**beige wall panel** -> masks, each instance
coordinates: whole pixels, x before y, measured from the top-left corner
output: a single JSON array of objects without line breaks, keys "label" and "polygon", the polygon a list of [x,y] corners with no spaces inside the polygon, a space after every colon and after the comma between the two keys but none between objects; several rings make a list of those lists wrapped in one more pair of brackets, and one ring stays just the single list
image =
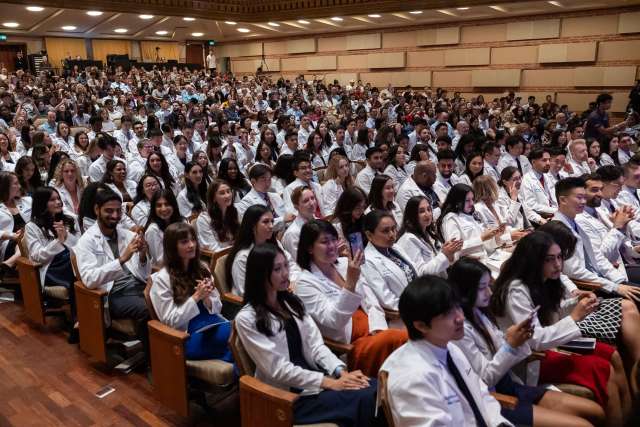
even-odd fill
[{"label": "beige wall panel", "polygon": [[409,85],[414,87],[418,87],[431,86],[432,80],[432,71],[408,71],[407,73],[409,77]]},{"label": "beige wall panel", "polygon": [[352,79],[356,81],[358,80],[358,73],[325,73],[324,77],[325,83],[331,83],[335,80],[338,80],[339,84],[345,85],[351,81]]},{"label": "beige wall panel", "polygon": [[[255,72],[257,68],[256,65],[256,60],[231,60],[231,70],[235,73],[248,73]],[[258,59],[258,66],[260,65],[260,61]]]},{"label": "beige wall panel", "polygon": [[640,40],[626,40],[624,41],[607,41],[599,42],[598,51],[598,61],[607,61],[630,60],[640,60]]},{"label": "beige wall panel", "polygon": [[[583,93],[574,93],[558,92],[557,94],[556,103],[561,104],[567,104],[570,110],[579,111],[583,111],[590,101],[592,103],[601,92]],[[608,92],[614,97],[610,112],[624,112],[628,101],[627,92]]]},{"label": "beige wall panel", "polygon": [[428,29],[422,30],[418,30],[416,36],[416,44],[419,46],[444,45],[453,44],[458,44],[460,40],[460,27],[446,27],[442,28]]},{"label": "beige wall panel", "polygon": [[491,48],[491,64],[531,64],[537,62],[538,50],[538,46],[520,46],[514,47]]},{"label": "beige wall panel", "polygon": [[490,53],[491,49],[487,47],[487,48],[454,49],[446,50],[445,53],[445,66],[457,66],[480,65],[488,65],[490,62]]},{"label": "beige wall panel", "polygon": [[266,55],[281,55],[287,53],[287,45],[286,41],[279,41],[275,42],[264,42],[264,51]]},{"label": "beige wall panel", "polygon": [[381,33],[375,33],[373,34],[368,34],[346,35],[346,49],[349,50],[374,49],[379,49],[381,46]]},{"label": "beige wall panel", "polygon": [[636,33],[640,32],[640,12],[632,12],[628,13],[621,13],[619,16],[618,29],[618,33],[624,34],[627,33]]},{"label": "beige wall panel", "polygon": [[337,65],[337,69],[350,69],[367,68],[367,54],[361,55],[350,55],[338,56]]},{"label": "beige wall panel", "polygon": [[306,70],[307,64],[307,57],[294,57],[290,58],[281,58],[281,71],[293,71]]},{"label": "beige wall panel", "polygon": [[538,62],[543,63],[583,62],[595,61],[596,53],[596,42],[587,42],[583,43],[553,44],[546,44],[539,47]]},{"label": "beige wall panel", "polygon": [[315,38],[306,38],[304,39],[299,39],[287,40],[286,45],[287,53],[291,54],[304,53],[311,53],[316,52],[316,42]]},{"label": "beige wall panel", "polygon": [[507,91],[499,93],[493,92],[484,92],[481,88],[473,92],[461,92],[461,96],[465,98],[465,100],[469,101],[473,98],[478,97],[481,93],[487,103],[489,101],[493,101],[493,99],[503,97],[507,95]]},{"label": "beige wall panel", "polygon": [[461,30],[461,43],[477,43],[495,41],[507,41],[507,24],[497,24],[495,25],[485,25],[463,26]]},{"label": "beige wall panel", "polygon": [[382,36],[382,47],[385,48],[410,47],[413,47],[417,45],[417,31],[403,31],[405,32],[383,33]]},{"label": "beige wall panel", "polygon": [[313,56],[307,57],[307,70],[336,70],[337,66],[337,57],[334,55],[330,55],[326,56]]},{"label": "beige wall panel", "polygon": [[574,69],[552,69],[550,70],[523,70],[521,80],[521,87],[561,87],[574,86]]},{"label": "beige wall panel", "polygon": [[520,85],[521,70],[517,69],[506,69],[502,70],[472,70],[472,87],[516,87]]},{"label": "beige wall panel", "polygon": [[421,51],[407,52],[407,67],[438,67],[445,65],[444,55],[445,57],[445,50],[434,50],[430,51]]},{"label": "beige wall panel", "polygon": [[560,31],[560,19],[547,19],[545,20],[536,20],[507,23],[507,32],[506,36],[507,40],[521,40],[554,38],[559,37]]},{"label": "beige wall panel", "polygon": [[360,73],[360,79],[366,84],[367,82],[372,84],[373,86],[382,87],[386,87],[390,82],[392,77],[391,77],[393,73],[387,72],[370,72],[366,73]]},{"label": "beige wall panel", "polygon": [[375,53],[367,55],[367,62],[368,68],[374,69],[375,68],[400,68],[405,67],[406,61],[406,52],[392,52],[390,53]]},{"label": "beige wall panel", "polygon": [[565,18],[562,21],[562,37],[570,37],[605,34],[616,34],[618,29],[618,15],[614,14],[608,14],[610,15],[590,16],[585,17]]},{"label": "beige wall panel", "polygon": [[344,51],[346,46],[346,37],[327,37],[325,38],[318,38],[317,43],[317,48],[318,52],[339,51]]},{"label": "beige wall panel", "polygon": [[637,67],[633,66],[622,66],[618,67],[577,67],[575,70],[575,86],[632,86],[635,80]]},{"label": "beige wall panel", "polygon": [[438,87],[471,87],[472,75],[472,71],[434,71],[432,77],[432,85]]},{"label": "beige wall panel", "polygon": [[236,56],[258,56],[262,54],[262,47],[261,43],[246,43],[237,46],[235,50],[235,55],[233,55],[233,50],[231,57]]}]

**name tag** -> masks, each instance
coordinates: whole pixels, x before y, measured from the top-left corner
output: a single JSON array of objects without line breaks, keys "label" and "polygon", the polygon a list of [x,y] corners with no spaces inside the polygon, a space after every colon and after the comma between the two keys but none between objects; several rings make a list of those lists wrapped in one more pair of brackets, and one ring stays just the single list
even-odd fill
[{"label": "name tag", "polygon": [[449,395],[444,397],[447,404],[447,405],[451,405],[458,404],[460,401],[460,399],[458,395],[454,393],[454,394]]}]

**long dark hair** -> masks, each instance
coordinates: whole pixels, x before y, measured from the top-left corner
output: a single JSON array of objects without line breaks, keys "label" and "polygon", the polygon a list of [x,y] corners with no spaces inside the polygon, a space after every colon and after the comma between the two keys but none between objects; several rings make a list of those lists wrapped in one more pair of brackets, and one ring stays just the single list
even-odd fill
[{"label": "long dark hair", "polygon": [[313,260],[310,252],[314,244],[320,236],[320,235],[324,233],[338,239],[338,234],[334,226],[326,220],[314,219],[304,224],[301,228],[297,254],[297,262],[300,267],[307,270],[310,270]]},{"label": "long dark hair", "polygon": [[[145,174],[149,174],[158,177],[161,181],[165,188],[172,188],[175,182],[175,180],[172,175],[167,161],[163,154],[159,152],[154,152],[148,155],[145,170]],[[161,162],[160,176],[156,175],[156,173],[151,169],[149,161],[152,156],[158,156]]]},{"label": "long dark hair", "polygon": [[98,182],[90,182],[85,188],[82,193],[80,200],[78,214],[78,222],[81,228],[81,230],[84,229],[84,219],[87,218],[95,220],[96,216],[94,208],[96,196],[99,191],[110,190],[105,184]]},{"label": "long dark hair", "polygon": [[133,201],[134,205],[141,201],[147,199],[144,191],[144,182],[147,178],[151,178],[157,181],[159,187],[162,188],[160,181],[156,175],[145,173],[138,182],[136,189],[136,195]]},{"label": "long dark hair", "polygon": [[[24,193],[28,189],[32,191],[38,187],[42,186],[42,182],[38,167],[32,157],[28,156],[24,156],[19,158],[15,166],[14,172],[18,178],[20,185]],[[27,181],[24,180],[23,175],[24,169],[30,164],[32,164],[34,168],[34,172],[30,179]]]},{"label": "long dark hair", "polygon": [[[115,168],[118,164],[122,164],[126,169],[127,165],[123,160],[117,159],[112,159],[107,163],[105,172],[102,178],[101,182],[108,184],[115,184],[113,177],[113,172]],[[125,183],[122,184],[126,187]],[[126,182],[126,177],[125,180]]]},{"label": "long dark hair", "polygon": [[556,243],[550,234],[540,231],[536,231],[520,239],[512,255],[503,265],[499,276],[494,283],[494,293],[491,299],[490,309],[497,318],[505,315],[505,310],[508,303],[510,284],[515,280],[521,280],[528,289],[534,306],[541,305],[537,315],[543,327],[552,324],[554,315],[560,307],[560,303],[564,293],[564,288],[560,280],[544,280],[543,273],[543,265],[549,248]]},{"label": "long dark hair", "polygon": [[289,154],[284,154],[279,156],[273,169],[273,176],[278,178],[284,180],[287,185],[294,181],[296,178],[293,172],[293,155]]},{"label": "long dark hair", "polygon": [[215,201],[215,197],[217,192],[222,185],[226,185],[230,187],[226,181],[219,179],[214,179],[209,187],[207,194],[207,207],[211,222],[212,229],[216,232],[218,239],[222,242],[228,241],[230,235],[232,240],[238,231],[239,225],[238,213],[233,203],[225,210],[224,217],[221,209]]},{"label": "long dark hair", "polygon": [[[254,233],[256,226],[264,214],[271,213],[269,208],[265,206],[256,204],[249,207],[244,214],[234,243],[227,257],[225,268],[225,274],[229,288],[233,286],[232,268],[235,257],[240,250],[246,249],[254,244],[255,237]],[[268,241],[271,243],[276,244],[275,234]]]},{"label": "long dark hair", "polygon": [[[276,256],[280,254],[286,257],[283,251],[278,245],[271,243],[265,243],[256,246],[251,250],[247,258],[244,300],[244,304],[249,304],[254,308],[256,315],[256,329],[261,333],[269,337],[274,335],[271,315],[275,317],[279,330],[282,330],[284,318],[281,314],[267,305],[267,284],[270,280]],[[277,299],[283,309],[287,310],[290,314],[302,319],[305,314],[304,303],[292,292],[280,290],[277,294]]]},{"label": "long dark hair", "polygon": [[419,206],[422,201],[426,201],[428,207],[432,210],[430,201],[424,196],[412,196],[407,202],[403,217],[403,221],[398,236],[399,237],[406,233],[410,233],[415,235],[421,239],[435,251],[438,249],[439,243],[442,243],[437,234],[435,223],[433,220],[426,230],[421,229],[418,218],[419,212]]},{"label": "long dark hair", "polygon": [[[479,285],[481,279],[484,274],[491,274],[490,270],[483,264],[475,258],[467,257],[462,257],[449,268],[447,273],[449,282],[456,290],[460,298],[460,305],[464,313],[466,319],[480,334],[490,349],[492,353],[496,352],[495,345],[489,333],[483,324],[477,317],[474,310],[477,298]],[[486,308],[479,308],[492,322],[494,319],[490,311]]]},{"label": "long dark hair", "polygon": [[[240,191],[243,195],[250,191],[251,187],[249,183],[244,175],[241,171],[237,161],[232,158],[225,158],[221,160],[218,171],[218,178],[226,181],[230,185],[232,189],[236,192]],[[229,164],[233,162],[235,164],[237,171],[237,175],[235,179],[230,179],[228,173]]]},{"label": "long dark hair", "polygon": [[[160,230],[164,232],[169,225],[177,222],[181,222],[185,219],[180,215],[178,204],[175,195],[171,189],[158,189],[153,195],[150,201],[150,209],[147,223],[144,230],[148,229],[151,224],[154,223],[158,226]],[[156,205],[161,198],[164,198],[171,206],[173,211],[169,220],[165,221],[158,216],[156,212]]]},{"label": "long dark hair", "polygon": [[437,221],[437,230],[441,240],[443,240],[442,227],[443,220],[448,213],[459,213],[464,211],[466,196],[469,192],[473,192],[471,187],[462,183],[460,183],[453,186],[450,190],[441,208],[441,213]]},{"label": "long dark hair", "polygon": [[372,210],[373,209],[380,209],[388,211],[392,211],[394,206],[394,201],[389,202],[385,207],[383,204],[383,191],[384,187],[388,181],[392,180],[391,176],[384,174],[377,174],[372,181],[370,191],[368,197],[368,202]]},{"label": "long dark hair", "polygon": [[48,211],[47,206],[52,194],[55,192],[60,197],[58,192],[55,188],[47,186],[36,188],[32,195],[32,222],[38,226],[47,240],[52,240],[57,238],[57,233],[53,227],[53,221],[62,221],[65,227],[71,233],[75,233],[75,222],[72,217],[61,213],[54,218]]},{"label": "long dark hair", "polygon": [[[195,161],[190,161],[186,164],[184,173],[185,175],[184,182],[185,180],[186,196],[187,200],[192,204],[194,210],[199,212],[205,209],[203,204],[207,197],[207,184],[204,178],[204,169]],[[196,187],[187,176],[187,175],[195,166],[201,169],[203,173],[203,177],[199,185]]]},{"label": "long dark hair", "polygon": [[[197,281],[211,276],[210,272],[200,260],[200,248],[195,230],[188,224],[184,222],[175,222],[167,227],[164,233],[163,243],[164,255],[163,263],[169,274],[174,301],[177,305],[181,305],[193,294]],[[191,238],[195,241],[196,249],[195,257],[189,261],[188,268],[184,268],[183,260],[178,255],[177,245],[179,241],[187,238]]]},{"label": "long dark hair", "polygon": [[352,212],[359,203],[364,202],[366,207],[367,197],[363,190],[356,186],[345,189],[338,199],[336,205],[333,216],[340,223],[343,234],[345,238],[351,229],[355,228],[362,233],[362,216],[355,221],[353,221]]},{"label": "long dark hair", "polygon": [[57,166],[65,158],[69,159],[70,157],[67,152],[61,151],[55,151],[51,156],[48,172],[47,174],[48,180],[53,180]]},{"label": "long dark hair", "polygon": [[482,153],[475,151],[477,152],[470,153],[466,160],[464,174],[466,174],[469,178],[471,182],[475,182],[473,181],[479,176],[483,175],[484,171],[484,164],[482,170],[478,173],[474,175],[470,169],[471,160],[476,157],[480,157],[482,162],[483,157]]}]

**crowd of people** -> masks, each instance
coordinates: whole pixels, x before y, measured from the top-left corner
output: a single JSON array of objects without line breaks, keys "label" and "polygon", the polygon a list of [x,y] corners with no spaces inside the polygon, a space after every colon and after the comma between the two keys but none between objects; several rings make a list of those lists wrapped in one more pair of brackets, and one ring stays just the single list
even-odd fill
[{"label": "crowd of people", "polygon": [[[376,412],[376,379],[382,369],[388,376],[389,404],[395,425],[499,426],[504,425],[556,426],[625,425],[633,408],[628,376],[640,358],[640,196],[640,156],[634,153],[638,120],[633,110],[617,124],[610,122],[611,95],[601,93],[585,111],[575,112],[555,103],[551,94],[540,104],[532,95],[525,101],[511,92],[492,100],[438,90],[379,88],[364,83],[290,80],[173,70],[73,70],[64,77],[4,72],[0,77],[0,274],[11,275],[20,255],[41,264],[41,285],[68,287],[72,316],[76,316],[73,283],[107,291],[109,316],[135,320],[137,336],[146,344],[148,312],[144,294],[145,282],[151,277],[151,303],[161,323],[190,333],[187,358],[234,361],[228,343],[231,326],[222,316],[223,305],[210,270],[201,261],[201,251],[229,251],[224,266],[225,284],[245,302],[233,320],[242,344],[256,364],[255,377],[271,385],[301,394],[294,408],[295,424],[334,422],[342,426],[385,425],[384,415]],[[582,354],[556,350],[580,338],[594,338],[594,346]],[[553,384],[572,384],[586,389],[591,399],[560,392]],[[515,408],[501,408],[489,391],[518,397]],[[334,356],[323,340],[352,345],[346,357]],[[70,328],[69,342],[77,342],[77,328]],[[203,320],[217,325],[199,333]],[[76,258],[79,276],[74,278],[71,256]],[[531,352],[544,352],[534,362]]]}]

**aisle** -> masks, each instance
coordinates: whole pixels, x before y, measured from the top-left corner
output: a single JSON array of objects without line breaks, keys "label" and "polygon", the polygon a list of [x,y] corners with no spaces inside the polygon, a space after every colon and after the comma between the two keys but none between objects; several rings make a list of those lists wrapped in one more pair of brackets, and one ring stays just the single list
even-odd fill
[{"label": "aisle", "polygon": [[[153,397],[152,387],[143,374],[135,373],[124,376],[116,373],[112,375],[101,372],[91,365],[85,355],[74,345],[67,344],[65,334],[55,327],[40,330],[27,324],[20,305],[0,302],[0,426],[144,426],[166,426],[209,425],[201,418],[199,423],[191,423],[165,408]],[[94,393],[109,383],[117,390],[101,400]],[[225,426],[233,425],[225,422]]]}]

